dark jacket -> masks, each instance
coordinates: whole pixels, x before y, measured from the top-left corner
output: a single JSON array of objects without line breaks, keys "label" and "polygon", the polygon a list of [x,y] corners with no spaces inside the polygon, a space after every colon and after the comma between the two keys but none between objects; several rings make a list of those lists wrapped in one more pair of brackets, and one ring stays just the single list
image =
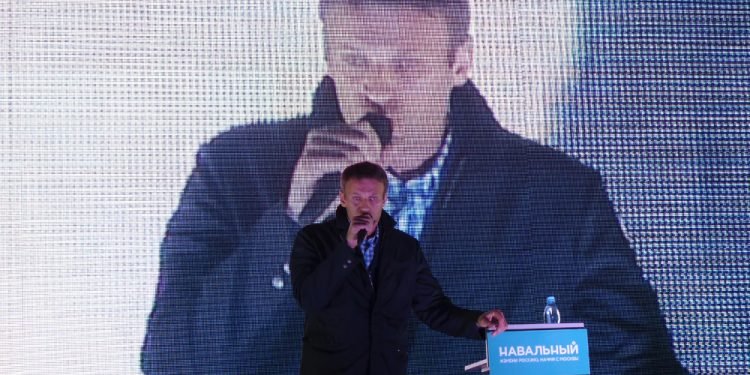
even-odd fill
[{"label": "dark jacket", "polygon": [[[626,240],[597,173],[561,153],[502,130],[476,88],[470,82],[452,93],[449,124],[454,138],[432,208],[419,239],[433,274],[456,305],[471,309],[503,308],[509,323],[540,323],[546,296],[556,295],[564,322],[584,322],[589,331],[592,374],[681,374],[656,298]],[[325,78],[314,98],[311,116],[288,121],[239,127],[222,134],[200,149],[195,166],[162,242],[159,283],[142,353],[142,367],[145,373],[173,374],[288,374],[298,371],[304,315],[293,299],[287,268],[290,247],[300,226],[286,216],[284,209],[293,170],[309,128],[338,121],[340,115],[332,81]],[[475,341],[451,338],[415,323],[409,326],[410,348],[409,368],[412,373],[447,374],[461,373],[463,365],[485,358],[483,346]]]},{"label": "dark jacket", "polygon": [[371,269],[372,283],[360,251],[349,247],[345,239],[349,224],[345,208],[339,206],[335,218],[320,224],[312,224],[302,229],[295,240],[290,260],[292,285],[295,297],[306,314],[303,342],[301,373],[326,375],[341,374],[363,375],[368,374],[405,374],[407,369],[408,335],[407,328],[412,309],[420,320],[431,328],[451,335],[479,339],[483,336],[475,324],[482,312],[466,310],[454,306],[443,293],[437,281],[432,275],[417,240],[394,228],[394,220],[384,212],[380,221],[380,238]]}]

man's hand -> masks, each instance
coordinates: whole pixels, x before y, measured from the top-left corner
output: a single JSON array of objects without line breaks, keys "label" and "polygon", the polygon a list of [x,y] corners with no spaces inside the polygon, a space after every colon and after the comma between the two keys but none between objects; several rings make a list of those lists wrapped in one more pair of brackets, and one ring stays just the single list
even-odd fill
[{"label": "man's hand", "polygon": [[[339,174],[346,166],[359,162],[365,161],[378,162],[381,156],[382,147],[376,133],[370,124],[364,120],[352,125],[338,124],[311,129],[308,134],[300,157],[297,161],[291,181],[289,196],[287,203],[287,213],[295,221],[300,222],[300,215],[309,202],[313,195],[316,184],[323,176],[330,174]],[[339,190],[337,181],[335,190],[331,195],[331,202],[324,202],[328,206],[313,222],[318,221],[333,213],[338,204],[337,200],[333,198]]]},{"label": "man's hand", "polygon": [[346,238],[347,238],[347,244],[353,249],[357,247],[359,240],[358,236],[361,230],[365,230],[367,235],[374,233],[375,229],[377,223],[374,222],[373,217],[369,213],[365,213],[365,214],[355,217],[351,221],[349,226]]},{"label": "man's hand", "polygon": [[507,329],[508,324],[506,320],[502,311],[497,309],[495,309],[484,313],[479,317],[476,323],[477,327],[484,328],[490,330],[494,330],[493,336],[499,334],[503,332]]}]

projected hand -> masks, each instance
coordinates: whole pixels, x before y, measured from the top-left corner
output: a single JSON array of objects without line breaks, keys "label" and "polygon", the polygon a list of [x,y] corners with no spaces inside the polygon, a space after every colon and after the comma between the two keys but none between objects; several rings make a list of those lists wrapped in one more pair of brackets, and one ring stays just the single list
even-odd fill
[{"label": "projected hand", "polygon": [[294,220],[303,225],[318,221],[333,213],[338,204],[336,197],[340,187],[339,177],[344,168],[352,164],[364,161],[379,162],[382,151],[382,147],[374,130],[368,122],[360,121],[353,125],[338,124],[311,129],[308,133],[301,155],[297,162],[292,178],[287,205],[287,214]]}]

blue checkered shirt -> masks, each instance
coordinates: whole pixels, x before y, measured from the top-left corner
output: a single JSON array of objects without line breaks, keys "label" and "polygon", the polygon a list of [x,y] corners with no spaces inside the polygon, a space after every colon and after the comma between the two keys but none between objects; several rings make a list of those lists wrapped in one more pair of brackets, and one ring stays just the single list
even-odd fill
[{"label": "blue checkered shirt", "polygon": [[395,220],[398,229],[409,234],[419,240],[425,219],[432,205],[437,192],[443,168],[448,153],[452,138],[450,133],[446,138],[431,168],[423,176],[406,181],[401,180],[388,172],[388,199],[384,208]]},{"label": "blue checkered shirt", "polygon": [[379,226],[376,230],[375,235],[370,238],[363,240],[359,247],[363,255],[366,268],[369,270],[372,261],[374,256],[375,249],[379,241]]}]

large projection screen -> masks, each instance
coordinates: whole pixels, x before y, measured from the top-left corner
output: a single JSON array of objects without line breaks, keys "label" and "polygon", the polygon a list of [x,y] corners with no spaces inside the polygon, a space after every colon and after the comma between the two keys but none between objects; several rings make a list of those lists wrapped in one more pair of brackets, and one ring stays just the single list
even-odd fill
[{"label": "large projection screen", "polygon": [[[312,93],[326,71],[317,1],[188,1],[142,0],[78,1],[7,0],[0,7],[0,227],[0,372],[4,374],[140,374],[140,354],[159,276],[159,247],[201,146],[232,126],[294,117],[310,112]],[[646,278],[654,288],[679,361],[693,374],[747,374],[750,364],[750,30],[750,4],[743,1],[545,1],[475,0],[472,4],[472,30],[475,50],[472,77],[504,128],[570,155],[600,172],[622,226]],[[268,292],[288,293],[288,304],[295,304],[288,287],[269,276]],[[455,302],[465,300],[461,290],[453,290]]]}]

